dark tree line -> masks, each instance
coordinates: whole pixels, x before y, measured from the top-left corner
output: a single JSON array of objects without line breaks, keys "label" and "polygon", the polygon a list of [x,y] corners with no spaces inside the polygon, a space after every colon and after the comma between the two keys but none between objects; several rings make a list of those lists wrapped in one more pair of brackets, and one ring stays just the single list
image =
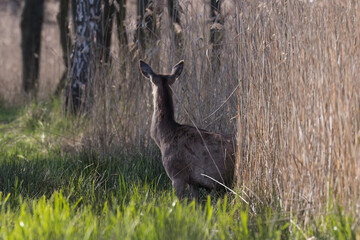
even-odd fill
[{"label": "dark tree line", "polygon": [[41,44],[41,32],[43,20],[44,10],[44,0],[26,0],[25,3],[21,18],[21,30],[22,34],[21,38],[21,42],[23,65],[23,79],[22,81],[23,89],[26,95],[30,95],[32,97],[36,97],[38,86],[39,71],[39,67]]},{"label": "dark tree line", "polygon": [[[126,46],[123,50],[126,56],[131,53],[127,46],[129,41],[124,22],[126,15],[126,0],[60,0],[59,12],[57,18],[60,34],[60,42],[62,47],[65,70],[56,89],[56,94],[60,94],[65,88],[65,109],[76,112],[80,109],[91,105],[91,87],[95,66],[98,62],[107,63],[111,61],[110,56],[111,34],[113,30],[113,21],[116,22],[117,37],[121,46]],[[41,43],[41,32],[44,10],[44,0],[25,0],[21,23],[23,64],[23,90],[28,95],[36,98],[39,74],[39,63]],[[137,50],[144,52],[153,42],[158,40],[160,35],[159,28],[157,24],[161,11],[157,0],[137,0],[137,26],[133,41]],[[213,46],[212,51],[212,66],[215,71],[220,64],[219,56],[221,44],[223,37],[222,31],[223,19],[220,13],[221,5],[221,0],[211,0],[210,15],[212,23],[210,29],[210,42]],[[181,10],[178,0],[167,0],[167,4],[172,31],[174,35],[174,46],[178,58],[183,48],[183,41],[181,31],[175,31],[181,28],[180,14]],[[70,8],[73,21],[73,33],[69,31]]]}]

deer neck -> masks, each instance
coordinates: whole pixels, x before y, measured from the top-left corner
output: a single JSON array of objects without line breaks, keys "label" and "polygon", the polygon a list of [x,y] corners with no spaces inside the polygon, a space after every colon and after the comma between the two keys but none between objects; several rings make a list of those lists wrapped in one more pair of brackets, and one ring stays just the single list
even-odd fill
[{"label": "deer neck", "polygon": [[153,100],[154,110],[152,118],[151,129],[151,137],[155,140],[156,144],[160,147],[165,140],[165,138],[171,134],[178,125],[174,118],[174,110],[172,97],[172,93],[170,87],[165,84],[159,87],[153,85]]}]

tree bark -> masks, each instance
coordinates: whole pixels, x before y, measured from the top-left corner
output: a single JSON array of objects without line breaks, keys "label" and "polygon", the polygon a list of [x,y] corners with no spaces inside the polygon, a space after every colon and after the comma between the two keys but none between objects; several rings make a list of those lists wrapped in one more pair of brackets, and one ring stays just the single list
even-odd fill
[{"label": "tree bark", "polygon": [[104,0],[104,6],[102,14],[102,26],[100,36],[101,34],[102,47],[103,45],[102,57],[105,62],[110,62],[110,55],[111,39],[113,27],[113,21],[114,17],[116,18],[117,28],[117,34],[119,41],[120,45],[120,49],[127,48],[128,41],[127,37],[127,33],[124,25],[126,10],[125,11],[126,0],[116,0],[116,2],[112,2],[108,0]]},{"label": "tree bark", "polygon": [[124,23],[126,15],[126,7],[125,9],[126,4],[126,0],[117,0],[117,3],[119,7],[118,11],[116,12],[117,30],[120,46],[127,46],[128,44],[128,39],[126,29]]},{"label": "tree bark", "polygon": [[116,16],[117,30],[117,34],[119,42],[119,50],[120,48],[119,57],[120,59],[124,59],[120,63],[120,68],[122,72],[126,73],[127,63],[126,58],[128,58],[130,53],[129,49],[127,32],[124,24],[126,15],[126,0],[118,0],[116,1],[118,8],[116,8]]},{"label": "tree bark", "polygon": [[137,0],[137,18],[138,16],[137,24],[137,28],[134,37],[134,41],[138,48],[144,51],[149,47],[151,43],[155,41],[159,36],[158,30],[156,22],[157,22],[156,15],[157,11],[158,11],[156,3],[158,1],[148,0]]},{"label": "tree bark", "polygon": [[174,40],[175,56],[179,59],[181,58],[181,54],[183,49],[183,40],[181,24],[179,13],[181,10],[178,0],[167,0],[170,20],[172,25],[171,24],[172,31],[174,35]]},{"label": "tree bark", "polygon": [[99,32],[101,43],[102,48],[101,55],[102,60],[107,63],[110,61],[110,53],[111,39],[113,27],[113,19],[115,11],[115,7],[113,3],[112,3],[108,0],[104,0],[104,5],[102,13],[101,26],[100,32]]},{"label": "tree bark", "polygon": [[99,40],[98,40],[100,29],[100,12],[101,0],[77,0],[76,5],[72,8],[76,7],[75,24],[75,37],[70,58],[70,66],[68,70],[67,86],[65,92],[65,111],[70,110],[76,114],[79,110],[88,110],[90,107],[92,102],[91,95],[91,91],[95,68],[98,57],[98,48]]},{"label": "tree bark", "polygon": [[31,97],[36,97],[38,86],[39,71],[39,67],[41,44],[41,32],[43,20],[44,4],[44,0],[26,0],[25,3],[21,18],[21,42],[23,65],[22,71],[23,73],[23,89],[25,93]]},{"label": "tree bark", "polygon": [[71,49],[71,40],[69,28],[69,0],[60,0],[60,3],[59,12],[57,15],[57,20],[60,33],[60,41],[62,49],[63,55],[63,60],[65,67],[64,73],[63,73],[55,91],[55,95],[59,95],[64,87],[65,86],[68,69],[69,53],[69,49]]}]

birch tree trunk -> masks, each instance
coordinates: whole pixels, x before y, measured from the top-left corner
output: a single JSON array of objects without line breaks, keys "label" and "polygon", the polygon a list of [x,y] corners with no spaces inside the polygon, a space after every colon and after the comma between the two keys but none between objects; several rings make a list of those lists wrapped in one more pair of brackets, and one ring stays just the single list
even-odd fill
[{"label": "birch tree trunk", "polygon": [[80,110],[88,110],[92,102],[91,95],[91,91],[95,68],[96,61],[98,57],[98,49],[100,29],[100,12],[101,0],[77,0],[73,8],[76,8],[75,21],[75,37],[70,58],[70,64],[68,72],[67,82],[65,92],[65,111],[70,111],[76,113]]}]

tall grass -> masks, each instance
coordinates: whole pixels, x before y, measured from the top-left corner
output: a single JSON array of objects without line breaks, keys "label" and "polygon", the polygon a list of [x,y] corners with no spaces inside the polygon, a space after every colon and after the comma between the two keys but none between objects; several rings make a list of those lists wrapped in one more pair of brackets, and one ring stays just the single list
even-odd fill
[{"label": "tall grass", "polygon": [[[187,204],[182,204],[172,195],[164,195],[157,198],[146,198],[142,195],[134,198],[126,205],[110,206],[106,204],[101,208],[98,214],[93,212],[91,206],[82,203],[81,198],[74,204],[70,204],[67,198],[61,193],[55,193],[50,199],[42,198],[32,204],[22,200],[19,211],[14,211],[6,206],[7,198],[0,195],[0,201],[2,205],[0,212],[2,218],[0,222],[0,238],[5,239],[76,239],[80,238],[89,239],[233,239],[265,239],[277,239],[288,236],[286,224],[280,225],[276,228],[272,225],[262,225],[260,221],[258,225],[252,227],[248,226],[248,214],[237,205],[231,205],[225,201],[213,206],[208,198],[207,204],[202,207],[196,207],[194,202]],[[241,214],[240,220],[235,220],[234,215]]]},{"label": "tall grass", "polygon": [[239,101],[240,107],[239,150],[238,169],[238,188],[248,188],[268,204],[276,203],[284,210],[312,213],[326,209],[333,199],[350,209],[358,211],[360,183],[360,103],[359,82],[360,50],[359,45],[360,29],[357,24],[360,20],[360,7],[358,1],[242,1],[237,14],[239,78],[241,85]]}]

